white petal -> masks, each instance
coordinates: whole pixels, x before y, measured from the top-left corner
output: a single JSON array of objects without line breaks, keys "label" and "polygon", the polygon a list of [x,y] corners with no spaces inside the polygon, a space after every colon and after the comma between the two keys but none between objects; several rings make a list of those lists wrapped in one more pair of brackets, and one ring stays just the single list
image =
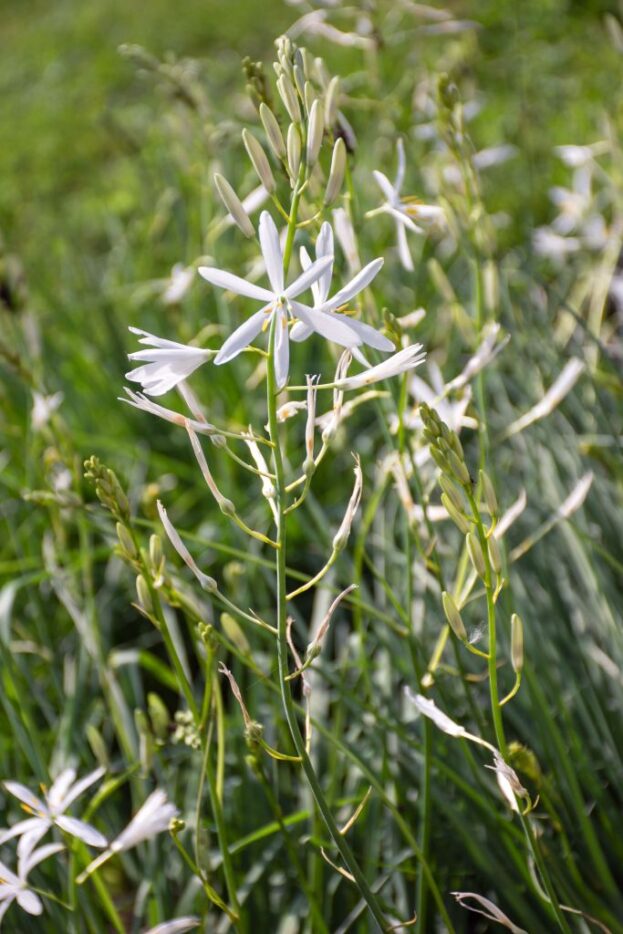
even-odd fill
[{"label": "white petal", "polygon": [[307,339],[313,332],[313,328],[306,324],[304,324],[302,320],[297,320],[292,327],[290,334],[290,339],[296,342],[301,342]]},{"label": "white petal", "polygon": [[64,849],[63,844],[58,843],[56,844],[47,844],[31,853],[24,861],[19,864],[19,876],[23,882],[33,868],[48,857],[61,851]]},{"label": "white petal", "polygon": [[377,258],[368,264],[328,301],[322,308],[322,310],[332,310],[339,307],[347,302],[368,286],[370,282],[374,279],[382,267],[384,262],[382,258]]},{"label": "white petal", "polygon": [[88,774],[77,782],[65,796],[62,800],[62,806],[64,810],[85,791],[93,784],[99,780],[105,773],[105,768],[101,767]]},{"label": "white petal", "polygon": [[17,902],[23,910],[32,915],[40,915],[43,911],[43,905],[39,897],[34,892],[24,889],[17,893]]},{"label": "white petal", "polygon": [[277,329],[275,345],[275,373],[277,388],[280,391],[287,383],[289,368],[289,334],[286,313],[279,315],[275,324]]},{"label": "white petal", "polygon": [[77,819],[64,815],[60,815],[55,822],[58,827],[73,836],[92,846],[104,848],[109,844],[106,838],[97,830],[87,823]]},{"label": "white petal", "polygon": [[402,138],[398,138],[397,143],[397,172],[394,187],[397,193],[401,191],[404,179],[406,164],[404,145]]},{"label": "white petal", "polygon": [[315,302],[317,304],[322,304],[328,296],[331,284],[333,270],[334,248],[334,243],[333,232],[331,226],[328,222],[324,222],[322,226],[316,242],[316,259],[320,259],[327,256],[331,257],[332,261],[325,272],[323,273],[313,289]]},{"label": "white petal", "polygon": [[397,223],[397,226],[401,226],[406,227],[415,233],[424,234],[424,230],[414,222],[412,218],[407,214],[404,208],[400,207],[390,207],[388,211]]},{"label": "white petal", "polygon": [[200,922],[199,918],[192,916],[188,916],[159,924],[145,932],[145,934],[181,934],[199,926]]},{"label": "white petal", "polygon": [[195,348],[186,348],[184,352],[156,351],[145,353],[162,354],[158,358],[147,364],[134,369],[126,373],[126,378],[140,383],[147,394],[153,396],[158,396],[164,394],[190,375],[207,360],[211,353]]},{"label": "white petal", "polygon": [[48,809],[44,803],[38,798],[25,786],[20,783],[12,781],[4,781],[4,788],[33,810],[42,814],[47,815]]},{"label": "white petal", "polygon": [[[47,828],[51,824],[47,818],[33,817],[20,821],[8,828],[0,832],[0,846],[8,840],[17,836],[21,836],[29,833],[36,829],[42,824]],[[0,877],[3,875],[0,871]]]},{"label": "white petal", "polygon": [[249,282],[231,273],[212,267],[207,267],[203,266],[198,268],[199,274],[207,281],[216,286],[233,292],[240,295],[265,302],[270,302],[273,298],[273,293],[267,290]]},{"label": "white petal", "polygon": [[349,318],[347,321],[350,327],[355,331],[361,342],[378,350],[386,352],[393,351],[395,347],[391,340],[390,340],[374,328],[367,324],[358,320]]},{"label": "white petal", "polygon": [[266,307],[252,315],[252,316],[235,330],[223,344],[214,360],[215,365],[220,365],[229,361],[239,354],[243,349],[249,345],[260,332],[266,320]]},{"label": "white petal", "polygon": [[312,260],[306,248],[303,245],[300,249],[299,254],[301,268],[305,271],[311,266]]},{"label": "white petal", "polygon": [[322,275],[332,264],[334,258],[327,256],[315,261],[309,268],[301,273],[296,280],[287,287],[284,292],[285,297],[292,298],[297,296],[308,289],[311,285],[319,279]]},{"label": "white petal", "polygon": [[20,837],[17,848],[18,863],[28,858],[41,839],[52,826],[52,821],[45,818],[38,819],[37,826],[33,826]]},{"label": "white petal", "polygon": [[76,771],[72,768],[67,768],[60,773],[53,782],[46,796],[47,802],[51,808],[55,808],[59,806],[61,801],[76,778]]},{"label": "white petal", "polygon": [[414,267],[413,260],[409,249],[405,227],[401,224],[397,224],[397,236],[399,257],[404,268],[408,271],[413,271]]},{"label": "white petal", "polygon": [[20,885],[21,881],[18,876],[9,869],[4,863],[0,861],[0,878],[2,881],[0,885],[3,895],[7,889]]},{"label": "white petal", "polygon": [[340,315],[315,309],[311,309],[297,302],[290,302],[294,313],[309,327],[314,331],[329,340],[346,347],[352,347],[360,342],[355,332],[350,326],[348,320]]},{"label": "white petal", "polygon": [[139,343],[152,347],[160,349],[170,349],[168,350],[184,349],[186,345],[164,338],[159,337],[136,327],[131,326],[128,328],[131,333],[142,336]]},{"label": "white petal", "polygon": [[373,174],[375,179],[389,203],[392,204],[397,200],[398,195],[388,178],[381,172],[374,169]]},{"label": "white petal", "polygon": [[259,227],[259,237],[261,249],[269,280],[274,293],[279,295],[284,291],[283,255],[280,244],[279,235],[275,224],[271,216],[267,211],[263,211],[260,218]]}]

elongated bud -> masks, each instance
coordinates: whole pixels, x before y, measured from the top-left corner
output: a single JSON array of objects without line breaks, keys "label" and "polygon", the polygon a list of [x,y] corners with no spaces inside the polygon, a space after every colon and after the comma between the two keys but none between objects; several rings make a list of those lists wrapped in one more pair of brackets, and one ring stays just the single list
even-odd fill
[{"label": "elongated bud", "polygon": [[324,198],[324,202],[327,206],[333,203],[337,198],[341,190],[344,178],[347,157],[345,144],[341,137],[336,142],[333,151],[330,172]]},{"label": "elongated bud", "polygon": [[139,605],[148,613],[153,613],[153,605],[147,583],[143,575],[139,574],[136,579],[136,591]]},{"label": "elongated bud", "polygon": [[339,91],[339,77],[336,76],[331,79],[326,93],[325,104],[325,123],[327,127],[333,126],[337,117],[337,106]]},{"label": "elongated bud", "polygon": [[516,673],[520,673],[523,667],[524,657],[523,623],[518,614],[513,613],[511,619],[511,660],[513,669]]},{"label": "elongated bud", "polygon": [[463,514],[457,510],[452,502],[446,494],[442,493],[441,498],[441,502],[451,519],[461,532],[465,535],[470,531],[470,524]]},{"label": "elongated bud", "polygon": [[502,561],[500,549],[498,541],[492,534],[488,539],[488,551],[490,563],[496,574],[500,574],[502,567]]},{"label": "elongated bud", "polygon": [[300,165],[301,151],[301,140],[298,128],[293,122],[289,127],[287,135],[287,158],[290,174],[293,180],[297,177]]},{"label": "elongated bud", "polygon": [[147,704],[152,730],[155,736],[160,743],[164,743],[168,738],[171,719],[168,709],[158,694],[151,692],[147,696]]},{"label": "elongated bud", "polygon": [[134,712],[134,720],[136,729],[139,736],[139,760],[141,764],[141,771],[143,775],[147,775],[153,762],[154,748],[153,736],[152,736],[148,719],[144,711],[137,708]]},{"label": "elongated bud", "polygon": [[320,103],[317,99],[313,104],[309,115],[307,136],[306,159],[308,168],[312,168],[316,163],[322,142],[324,129],[324,117]]},{"label": "elongated bud", "polygon": [[149,542],[149,553],[150,563],[153,569],[156,573],[160,573],[161,570],[164,563],[164,558],[162,548],[162,542],[160,538],[157,534],[151,534]]},{"label": "elongated bud", "polygon": [[294,86],[286,74],[282,74],[277,81],[277,87],[282,100],[292,122],[297,123],[301,123],[301,113],[297,94]]},{"label": "elongated bud", "polygon": [[274,153],[278,159],[284,159],[286,152],[285,143],[277,120],[274,114],[266,104],[262,102],[259,109],[260,117],[270,145]]},{"label": "elongated bud", "polygon": [[269,193],[273,192],[276,186],[274,178],[267,158],[261,145],[257,139],[245,128],[242,132],[242,136],[245,147],[256,172],[261,182]]},{"label": "elongated bud", "polygon": [[485,578],[486,574],[486,567],[484,557],[480,543],[477,537],[472,531],[466,534],[466,544],[469,557],[473,566],[477,573],[481,578]]},{"label": "elongated bud", "polygon": [[442,490],[452,502],[456,509],[460,512],[464,512],[464,501],[460,490],[447,476],[443,475],[439,478],[439,483]]},{"label": "elongated bud", "polygon": [[499,512],[497,498],[492,483],[486,471],[480,470],[479,475],[482,490],[488,510],[491,516],[497,516]]},{"label": "elongated bud", "polygon": [[448,622],[453,631],[459,640],[467,642],[467,633],[460,613],[452,595],[444,591],[442,594],[442,602],[445,615]]},{"label": "elongated bud", "polygon": [[223,514],[229,517],[232,517],[236,515],[236,511],[234,503],[229,499],[223,496],[218,503],[220,509]]},{"label": "elongated bud", "polygon": [[305,108],[308,114],[310,113],[313,103],[317,100],[318,96],[313,86],[310,81],[306,81],[304,89],[304,98]]},{"label": "elongated bud", "polygon": [[[306,463],[311,462],[312,471],[314,467],[314,442],[315,426],[316,404],[317,391],[316,386],[317,379],[307,374],[307,415],[305,433]],[[308,474],[308,468],[304,471]]]},{"label": "elongated bud", "polygon": [[330,81],[330,76],[324,61],[321,57],[317,57],[314,61],[316,76],[319,83],[323,88],[327,87]]},{"label": "elongated bud", "polygon": [[447,454],[448,461],[452,471],[457,480],[465,487],[471,487],[471,479],[464,461],[459,458],[454,450],[450,449]]},{"label": "elongated bud", "polygon": [[294,67],[293,71],[296,88],[298,92],[302,99],[304,96],[305,79],[302,67],[298,62]]},{"label": "elongated bud", "polygon": [[117,534],[120,545],[125,555],[129,558],[135,558],[137,554],[136,548],[131,535],[126,526],[119,522],[117,522],[116,527]]},{"label": "elongated bud", "polygon": [[230,184],[222,175],[215,173],[214,178],[215,184],[220,197],[225,207],[229,214],[243,234],[247,237],[253,237],[255,233],[253,225],[241,202],[233,188]]}]

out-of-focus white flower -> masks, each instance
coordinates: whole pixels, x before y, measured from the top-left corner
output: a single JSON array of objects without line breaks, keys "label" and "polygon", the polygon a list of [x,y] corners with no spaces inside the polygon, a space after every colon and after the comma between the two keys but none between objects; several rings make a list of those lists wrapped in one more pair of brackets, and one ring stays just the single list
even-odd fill
[{"label": "out-of-focus white flower", "polygon": [[347,211],[343,208],[337,208],[332,211],[336,235],[349,267],[353,275],[361,269],[361,261],[359,255],[354,229]]},{"label": "out-of-focus white flower", "polygon": [[556,233],[549,227],[543,226],[535,229],[532,240],[534,249],[538,255],[557,261],[562,260],[569,255],[578,252],[581,246],[579,238],[573,237],[566,237]]},{"label": "out-of-focus white flower", "polygon": [[482,331],[482,341],[475,353],[468,361],[461,373],[447,384],[446,391],[456,391],[469,383],[472,378],[493,360],[506,346],[510,339],[510,334],[500,338],[501,328],[497,321],[489,324]]},{"label": "out-of-focus white flower", "polygon": [[499,754],[495,747],[483,739],[469,732],[450,718],[438,708],[433,700],[422,695],[415,693],[406,685],[404,691],[405,695],[421,714],[429,719],[442,731],[451,736],[467,739],[492,751]]},{"label": "out-of-focus white flower", "polygon": [[[424,233],[424,229],[416,224],[414,218],[424,223],[438,221],[444,218],[443,209],[438,206],[425,204],[413,197],[401,197],[401,192],[404,181],[406,163],[403,140],[399,138],[397,142],[397,155],[398,163],[396,176],[393,185],[385,174],[377,170],[373,172],[375,179],[386,199],[385,203],[377,210],[384,213],[389,213],[395,220],[399,254],[403,267],[411,272],[414,268],[406,237],[406,229],[419,233]],[[366,213],[367,217],[373,216],[376,211]]]},{"label": "out-of-focus white flower", "polygon": [[[475,169],[479,171],[484,171],[490,168],[504,163],[515,156],[518,148],[510,144],[499,144],[499,145],[488,147],[475,153],[472,158],[472,163]],[[463,180],[463,176],[459,166],[453,162],[443,167],[442,174],[445,181],[449,184],[456,186],[461,184]]]},{"label": "out-of-focus white flower", "polygon": [[327,21],[328,10],[317,9],[305,14],[288,29],[288,35],[293,39],[303,35],[319,36],[340,46],[367,49],[374,47],[374,40],[362,34],[362,26],[369,21],[367,17],[365,19],[361,18],[358,24],[358,32],[346,32],[339,29]]},{"label": "out-of-focus white flower", "polygon": [[198,927],[201,923],[199,918],[195,916],[189,916],[161,923],[145,931],[144,934],[181,934],[190,930]]},{"label": "out-of-focus white flower", "polygon": [[115,854],[132,848],[147,840],[151,839],[157,835],[168,830],[172,820],[178,813],[176,806],[168,800],[166,792],[161,789],[156,789],[147,799],[127,826],[109,846],[106,850],[90,863],[77,879],[79,885],[91,874]]},{"label": "out-of-focus white flower", "polygon": [[33,868],[45,859],[63,849],[63,844],[48,844],[36,850],[29,849],[18,855],[17,874],[13,873],[4,863],[0,862],[0,923],[11,904],[16,901],[23,910],[32,915],[40,915],[43,911],[43,905],[39,896],[28,887],[27,877]]},{"label": "out-of-focus white flower", "polygon": [[188,290],[195,276],[195,271],[193,267],[185,267],[182,263],[178,263],[173,266],[170,277],[166,282],[162,297],[163,302],[167,305],[173,305],[180,302]]},{"label": "out-of-focus white flower", "polygon": [[[477,428],[478,424],[475,419],[465,414],[471,400],[471,393],[468,386],[458,400],[452,401],[448,398],[448,389],[444,382],[440,369],[434,362],[428,364],[429,383],[415,374],[409,383],[409,391],[418,404],[423,402],[433,407],[441,419],[450,429],[460,434],[461,428]],[[405,424],[410,428],[422,428],[422,422],[417,410],[412,413],[406,413]]]},{"label": "out-of-focus white flower", "polygon": [[129,327],[130,332],[141,336],[138,342],[154,349],[143,350],[129,354],[129,359],[135,361],[145,361],[144,364],[126,373],[126,379],[140,383],[147,394],[153,396],[159,396],[164,394],[190,375],[200,366],[214,355],[213,351],[190,346],[156,336],[135,327]]},{"label": "out-of-focus white flower", "polygon": [[554,147],[555,154],[568,166],[574,168],[586,165],[592,161],[595,156],[602,154],[608,150],[608,143],[605,141],[600,141],[589,145],[562,145]]},{"label": "out-of-focus white flower", "polygon": [[26,786],[14,781],[5,781],[4,786],[7,791],[20,800],[25,810],[34,816],[15,824],[10,828],[0,833],[0,844],[11,838],[19,836],[18,853],[30,851],[53,825],[92,846],[107,847],[107,840],[103,835],[89,824],[69,816],[65,813],[73,802],[104,775],[105,769],[99,768],[76,782],[76,770],[69,768],[61,772],[52,784],[49,790],[44,792],[43,800],[32,793]]},{"label": "out-of-focus white flower", "polygon": [[[326,221],[322,226],[316,242],[316,262],[330,258],[330,264],[320,278],[311,286],[314,303],[311,320],[309,324],[302,320],[295,323],[291,333],[291,339],[298,342],[307,338],[315,330],[321,333],[330,332],[331,325],[336,322],[340,325],[350,329],[350,336],[348,340],[335,340],[341,345],[350,348],[357,357],[356,346],[365,344],[381,351],[387,352],[394,349],[394,344],[368,324],[337,313],[333,310],[344,304],[369,285],[380,270],[384,260],[379,258],[366,265],[350,282],[335,294],[332,298],[327,297],[330,290],[334,257],[334,241],[331,227]],[[301,266],[305,270],[310,269],[313,263],[305,248],[301,248],[300,255]],[[298,303],[293,303],[293,307],[296,312],[299,307]]]},{"label": "out-of-focus white flower", "polygon": [[530,425],[547,416],[556,408],[573,387],[585,368],[585,363],[575,357],[567,362],[559,375],[540,401],[527,412],[509,426],[504,434],[504,438],[508,438],[520,432]]},{"label": "out-of-focus white flower", "polygon": [[50,395],[45,395],[33,390],[33,404],[31,416],[32,427],[34,431],[39,431],[48,423],[52,415],[59,407],[63,399],[63,393],[59,391]]},{"label": "out-of-focus white flower", "polygon": [[422,364],[426,358],[426,354],[423,350],[421,344],[414,344],[399,351],[378,365],[365,370],[358,374],[337,379],[332,385],[339,390],[352,390],[366,387],[378,381],[391,378],[414,368]]}]

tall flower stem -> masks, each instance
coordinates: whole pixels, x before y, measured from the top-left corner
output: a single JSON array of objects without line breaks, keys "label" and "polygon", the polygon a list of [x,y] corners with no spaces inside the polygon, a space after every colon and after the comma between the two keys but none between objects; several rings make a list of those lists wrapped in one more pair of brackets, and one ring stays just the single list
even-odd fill
[{"label": "tall flower stem", "polygon": [[293,743],[312,793],[321,815],[346,867],[351,874],[360,893],[382,931],[387,929],[387,922],[380,906],[353,854],[349,844],[338,828],[306,749],[305,742],[301,733],[289,683],[286,679],[289,673],[288,664],[288,650],[286,634],[287,619],[286,578],[286,510],[285,474],[279,439],[277,412],[277,388],[274,365],[275,321],[274,316],[271,323],[267,375],[267,395],[269,436],[274,445],[273,458],[276,479],[275,484],[276,493],[277,521],[276,537],[278,544],[276,559],[277,597],[277,647],[279,683],[283,707]]}]

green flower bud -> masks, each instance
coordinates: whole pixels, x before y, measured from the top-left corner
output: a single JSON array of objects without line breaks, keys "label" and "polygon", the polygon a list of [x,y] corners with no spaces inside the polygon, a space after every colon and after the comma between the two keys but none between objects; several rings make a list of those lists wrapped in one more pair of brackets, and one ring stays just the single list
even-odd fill
[{"label": "green flower bud", "polygon": [[333,151],[329,177],[324,198],[324,204],[327,206],[331,205],[337,198],[342,188],[346,166],[346,148],[343,139],[339,138],[336,142]]},{"label": "green flower bud", "polygon": [[324,129],[324,118],[322,109],[318,100],[313,103],[309,115],[307,136],[306,161],[308,168],[312,168],[316,163],[322,142]]},{"label": "green flower bud", "polygon": [[136,579],[136,589],[139,606],[148,614],[153,614],[153,605],[148,585],[143,575],[139,574]]},{"label": "green flower bud", "polygon": [[339,77],[336,76],[331,79],[326,93],[325,104],[325,123],[327,127],[332,127],[336,121],[337,115],[337,105],[339,93]]},{"label": "green flower bud", "polygon": [[445,591],[442,594],[442,603],[445,615],[448,622],[453,631],[459,640],[467,642],[467,633],[461,616],[455,601],[451,594]]},{"label": "green flower bud", "polygon": [[131,535],[127,527],[118,521],[116,525],[117,536],[121,547],[126,556],[132,559],[136,557],[137,553],[135,545]]},{"label": "green flower bud", "polygon": [[247,237],[252,237],[256,234],[253,225],[241,202],[236,193],[228,181],[221,174],[215,173],[214,179],[218,193],[226,209],[242,233]]},{"label": "green flower bud", "polygon": [[277,82],[277,88],[285,107],[292,122],[297,124],[301,122],[301,113],[296,90],[292,82],[286,74],[282,74]]},{"label": "green flower bud", "polygon": [[278,159],[284,159],[286,152],[285,145],[280,127],[274,114],[266,104],[262,103],[259,109],[260,117],[270,145],[274,153]]},{"label": "green flower bud", "polygon": [[274,178],[267,158],[261,145],[257,139],[245,128],[242,132],[242,136],[245,147],[256,172],[260,180],[269,193],[274,191],[276,186]]},{"label": "green flower bud", "polygon": [[466,533],[466,544],[469,557],[474,568],[479,576],[484,579],[486,575],[486,567],[483,552],[479,541],[477,537],[473,532]]},{"label": "green flower bud", "polygon": [[452,502],[455,507],[459,512],[463,512],[465,506],[462,494],[459,488],[446,476],[442,475],[439,480],[439,483],[442,490]]},{"label": "green flower bud", "polygon": [[451,519],[461,532],[465,535],[470,531],[470,524],[464,515],[455,508],[452,502],[446,494],[442,493],[441,498],[441,502]]},{"label": "green flower bud", "polygon": [[511,618],[511,661],[513,669],[516,673],[520,673],[523,667],[524,657],[523,623],[520,617],[514,612]]},{"label": "green flower bud", "polygon": [[300,165],[301,151],[301,139],[298,127],[293,123],[288,127],[287,140],[287,158],[289,171],[293,181],[297,178]]},{"label": "green flower bud", "polygon": [[488,539],[488,551],[490,563],[496,574],[500,574],[502,567],[502,559],[499,544],[496,538],[492,534]]},{"label": "green flower bud", "polygon": [[496,494],[490,479],[486,472],[480,470],[479,474],[480,482],[487,507],[488,510],[491,516],[498,516],[498,504]]}]

